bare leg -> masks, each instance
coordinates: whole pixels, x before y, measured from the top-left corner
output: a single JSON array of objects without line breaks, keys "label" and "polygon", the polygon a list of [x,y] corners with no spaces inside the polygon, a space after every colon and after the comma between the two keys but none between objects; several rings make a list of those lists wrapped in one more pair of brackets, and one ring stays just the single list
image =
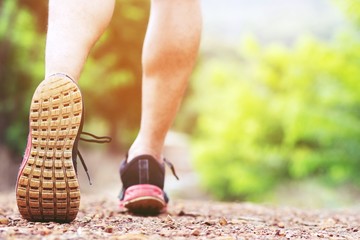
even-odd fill
[{"label": "bare leg", "polygon": [[18,175],[16,190],[17,205],[22,216],[30,221],[47,221],[70,222],[75,219],[79,209],[80,201],[80,194],[74,161],[76,157],[76,142],[81,126],[83,107],[81,94],[77,85],[68,78],[61,76],[48,77],[55,73],[67,74],[77,81],[85,60],[91,47],[101,34],[111,18],[114,0],[94,0],[90,1],[82,0],[50,0],[49,25],[46,50],[46,79],[39,84],[32,98],[30,108],[30,132],[25,154]]},{"label": "bare leg", "polygon": [[114,7],[114,0],[79,0],[75,1],[69,0],[50,0],[49,5],[49,22],[46,46],[46,58],[45,75],[47,77],[55,73],[63,73],[68,75],[78,82],[78,80],[85,61],[91,48],[104,31],[111,19]]},{"label": "bare leg", "polygon": [[138,136],[129,151],[129,161],[140,154],[150,154],[160,161],[161,159],[165,136],[171,126],[176,114],[187,86],[188,80],[193,68],[199,47],[201,28],[201,13],[199,0],[152,0],[151,9],[151,14],[143,51],[143,76],[142,99],[142,113],[140,130]]}]

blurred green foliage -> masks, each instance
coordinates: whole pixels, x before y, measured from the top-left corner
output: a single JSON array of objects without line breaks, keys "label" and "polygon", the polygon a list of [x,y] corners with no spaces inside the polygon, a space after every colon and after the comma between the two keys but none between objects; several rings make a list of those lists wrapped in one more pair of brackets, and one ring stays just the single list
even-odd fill
[{"label": "blurred green foliage", "polygon": [[[281,45],[260,46],[254,38],[246,37],[231,58],[210,57],[203,60],[197,70],[192,83],[193,92],[185,111],[191,117],[197,116],[194,131],[194,156],[204,184],[211,193],[219,199],[234,200],[259,200],[282,182],[313,177],[330,185],[352,184],[360,186],[360,122],[360,35],[355,31],[349,31],[338,35],[326,42],[303,36],[293,47]],[[356,13],[360,16],[360,10]]]},{"label": "blurred green foliage", "polygon": [[356,0],[334,0],[334,2],[340,6],[343,9],[350,19],[351,20],[359,27],[360,27],[360,1]]},{"label": "blurred green foliage", "polygon": [[22,152],[26,141],[28,122],[28,108],[35,85],[34,79],[41,79],[43,74],[42,62],[44,39],[40,37],[36,29],[36,23],[34,18],[29,11],[18,7],[18,1],[6,0],[1,2],[0,11],[0,108],[0,143],[8,145],[14,150],[18,152]]},{"label": "blurred green foliage", "polygon": [[[113,136],[112,149],[123,150],[127,145],[138,126],[140,117],[141,69],[141,51],[149,14],[149,0],[123,0],[116,2],[116,7],[112,21],[105,34],[92,51],[87,62],[80,84],[84,95],[87,121],[100,122],[105,122],[107,134]],[[2,0],[0,6],[0,144],[5,144],[16,153],[20,155],[25,147],[28,131],[28,113],[31,97],[36,87],[44,77],[44,60],[45,38],[47,22],[47,1],[40,2],[28,0],[17,1],[13,0]],[[127,137],[118,138],[119,135]]]}]

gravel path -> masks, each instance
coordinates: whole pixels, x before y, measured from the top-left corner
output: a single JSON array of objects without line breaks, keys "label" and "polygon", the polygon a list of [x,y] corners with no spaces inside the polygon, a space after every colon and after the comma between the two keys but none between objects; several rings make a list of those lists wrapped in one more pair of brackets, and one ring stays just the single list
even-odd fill
[{"label": "gravel path", "polygon": [[80,211],[75,221],[69,224],[27,222],[21,218],[15,205],[14,194],[0,194],[0,239],[223,239],[352,239],[360,239],[360,209],[352,209],[332,211],[326,210],[302,210],[294,208],[276,208],[268,206],[245,203],[228,203],[201,201],[175,200],[169,205],[168,212],[155,217],[142,217],[132,215],[118,208],[116,199],[108,196],[83,195]]}]

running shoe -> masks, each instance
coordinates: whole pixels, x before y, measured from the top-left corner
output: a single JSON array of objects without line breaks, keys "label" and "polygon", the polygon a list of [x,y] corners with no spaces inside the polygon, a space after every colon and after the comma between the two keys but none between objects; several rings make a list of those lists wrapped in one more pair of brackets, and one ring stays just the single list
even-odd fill
[{"label": "running shoe", "polygon": [[[87,174],[87,169],[82,157],[77,148],[83,124],[83,99],[78,85],[69,77],[63,74],[55,74],[41,82],[34,94],[31,103],[29,121],[29,132],[26,150],[24,156],[17,178],[16,191],[16,199],[18,208],[21,215],[26,219],[30,221],[43,221],[70,222],[75,219],[79,209],[80,201],[80,193],[76,163],[77,156],[78,154]],[[108,142],[107,138],[104,142]]]},{"label": "running shoe", "polygon": [[134,214],[145,215],[155,215],[165,211],[169,199],[164,191],[165,167],[166,163],[171,169],[174,176],[178,179],[172,164],[165,159],[164,159],[162,164],[157,161],[152,155],[141,155],[128,162],[126,158],[122,163],[120,169],[120,175],[123,186],[122,190],[119,196],[120,202],[120,207],[124,207]]}]

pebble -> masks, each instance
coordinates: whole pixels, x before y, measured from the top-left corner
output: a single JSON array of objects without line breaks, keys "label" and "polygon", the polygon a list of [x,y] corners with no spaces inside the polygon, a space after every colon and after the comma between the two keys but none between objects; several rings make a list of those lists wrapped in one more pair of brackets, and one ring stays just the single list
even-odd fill
[{"label": "pebble", "polygon": [[279,228],[284,228],[285,226],[286,225],[282,222],[278,222],[277,225]]},{"label": "pebble", "polygon": [[199,229],[194,229],[191,234],[191,235],[195,236],[199,236],[201,233]]},{"label": "pebble", "polygon": [[113,233],[113,226],[108,226],[103,230],[108,233]]},{"label": "pebble", "polygon": [[221,217],[219,221],[219,224],[222,226],[224,226],[228,224],[228,221],[223,217]]},{"label": "pebble", "polygon": [[5,217],[0,217],[0,224],[6,225],[9,224],[9,220]]},{"label": "pebble", "polygon": [[278,236],[285,236],[286,234],[286,232],[282,229],[278,230],[277,229],[275,235]]}]

